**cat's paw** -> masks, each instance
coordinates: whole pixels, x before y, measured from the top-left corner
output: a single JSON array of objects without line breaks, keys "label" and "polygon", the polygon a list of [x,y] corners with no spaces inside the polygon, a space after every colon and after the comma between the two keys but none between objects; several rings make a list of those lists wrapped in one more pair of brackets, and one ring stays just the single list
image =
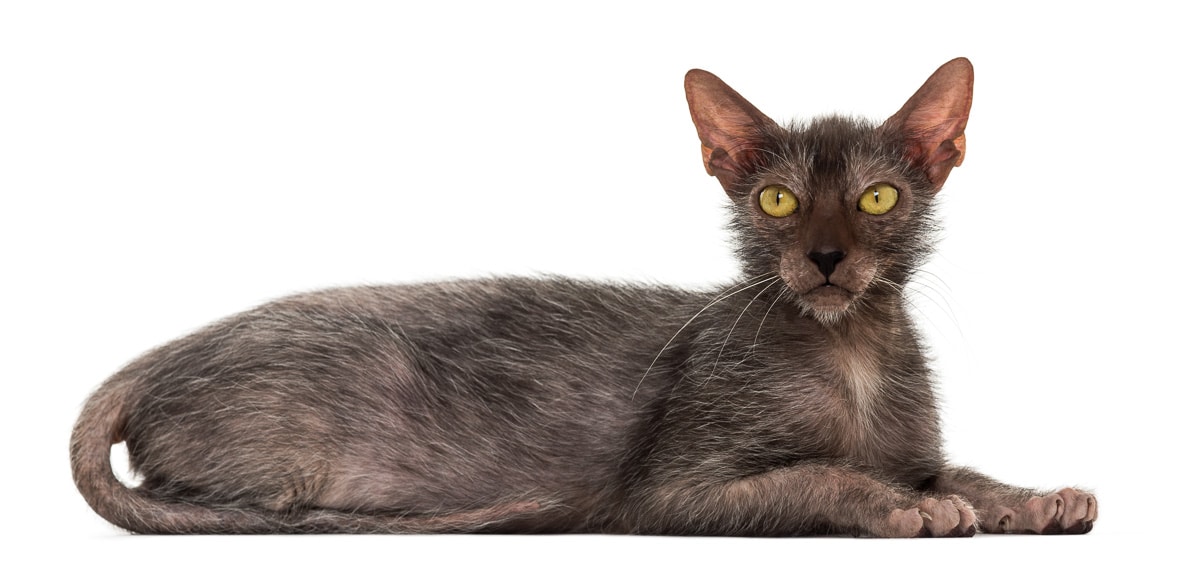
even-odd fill
[{"label": "cat's paw", "polygon": [[976,513],[967,501],[957,496],[952,495],[942,499],[926,498],[917,503],[915,507],[896,509],[891,512],[879,536],[895,538],[938,537],[956,537],[973,536],[976,531]]},{"label": "cat's paw", "polygon": [[1097,516],[1097,502],[1093,494],[1068,487],[1053,493],[1028,499],[1022,504],[1011,507],[998,507],[987,515],[981,524],[984,531],[991,533],[1045,534],[1082,534],[1090,531]]}]

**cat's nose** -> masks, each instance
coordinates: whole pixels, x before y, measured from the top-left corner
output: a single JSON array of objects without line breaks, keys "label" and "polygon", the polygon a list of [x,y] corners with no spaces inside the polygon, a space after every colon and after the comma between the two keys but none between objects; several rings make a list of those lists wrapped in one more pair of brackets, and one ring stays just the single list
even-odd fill
[{"label": "cat's nose", "polygon": [[842,250],[825,250],[813,251],[807,254],[808,258],[817,265],[819,272],[828,279],[834,271],[836,266],[846,255]]}]

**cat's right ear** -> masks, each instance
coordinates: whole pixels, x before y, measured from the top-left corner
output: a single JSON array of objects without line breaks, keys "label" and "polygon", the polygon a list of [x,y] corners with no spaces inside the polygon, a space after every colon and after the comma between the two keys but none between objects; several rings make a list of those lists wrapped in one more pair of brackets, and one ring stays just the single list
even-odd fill
[{"label": "cat's right ear", "polygon": [[685,75],[685,91],[692,118],[702,144],[702,155],[706,171],[717,178],[728,193],[734,194],[737,179],[750,173],[761,163],[765,131],[777,125],[716,76],[706,71],[694,69]]}]

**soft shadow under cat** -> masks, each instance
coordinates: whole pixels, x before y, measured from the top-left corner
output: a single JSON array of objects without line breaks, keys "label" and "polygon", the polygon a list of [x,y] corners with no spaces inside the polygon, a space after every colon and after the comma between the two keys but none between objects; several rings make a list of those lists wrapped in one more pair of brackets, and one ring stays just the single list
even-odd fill
[{"label": "soft shadow under cat", "polygon": [[[402,286],[337,289],[286,298],[231,317],[149,352],[114,375],[88,400],[72,434],[71,457],[75,482],[90,505],[105,519],[134,532],[170,533],[583,532],[728,535],[856,534],[886,537],[967,536],[976,533],[1086,533],[1097,517],[1094,495],[1070,488],[1048,493],[1009,486],[944,460],[929,367],[901,293],[931,249],[932,201],[963,154],[974,71],[965,58],[941,66],[903,107],[881,125],[836,116],[780,127],[711,73],[693,69],[684,82],[706,169],[731,197],[732,225],[743,270],[739,282],[717,292],[556,279],[513,278]],[[111,445],[124,440],[143,484],[129,489],[115,479],[109,461]]]}]

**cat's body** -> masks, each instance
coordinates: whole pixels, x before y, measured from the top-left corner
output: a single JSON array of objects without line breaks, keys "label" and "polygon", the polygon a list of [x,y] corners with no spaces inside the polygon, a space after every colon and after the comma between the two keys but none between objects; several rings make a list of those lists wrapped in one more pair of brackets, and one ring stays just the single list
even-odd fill
[{"label": "cat's body", "polygon": [[[73,471],[81,492],[101,515],[122,527],[141,532],[612,532],[768,535],[843,533],[900,536],[973,534],[978,523],[987,531],[1086,532],[1095,518],[1095,498],[1071,489],[1047,495],[1004,486],[968,470],[945,466],[930,375],[900,290],[928,251],[931,199],[961,154],[961,131],[970,102],[969,63],[950,62],[924,86],[957,79],[958,89],[936,100],[966,96],[960,123],[925,156],[913,156],[912,127],[829,118],[789,129],[775,126],[711,75],[690,73],[688,91],[708,167],[731,195],[744,278],[714,293],[552,279],[501,279],[390,287],[349,288],[294,296],[227,319],[147,354],[111,378],[87,403],[72,440]],[[144,484],[129,490],[114,479],[108,464],[109,445],[124,439]],[[863,187],[886,186],[896,195],[879,215],[870,202],[855,204]],[[922,115],[930,105],[919,94],[904,108],[898,116]]]}]

